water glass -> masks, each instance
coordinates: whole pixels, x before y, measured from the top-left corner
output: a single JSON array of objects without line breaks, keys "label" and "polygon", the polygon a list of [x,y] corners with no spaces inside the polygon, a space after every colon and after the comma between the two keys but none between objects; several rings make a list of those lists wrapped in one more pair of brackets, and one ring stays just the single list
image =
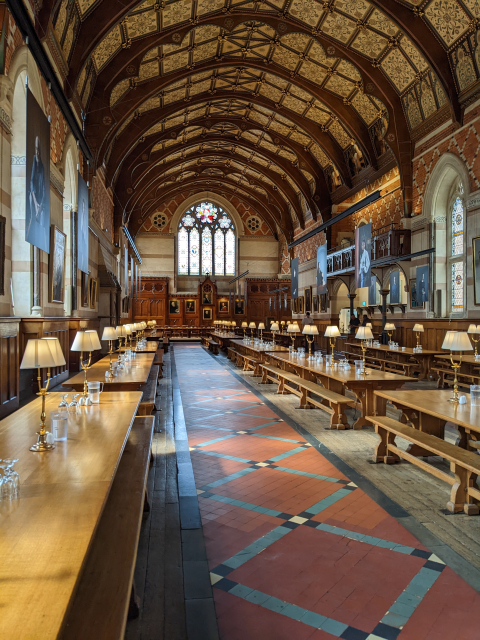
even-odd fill
[{"label": "water glass", "polygon": [[334,357],[330,354],[328,355],[326,355],[326,366],[332,366],[333,358]]},{"label": "water glass", "polygon": [[99,381],[98,381],[87,382],[88,387],[88,391],[89,397],[93,404],[98,404],[100,400],[100,393],[103,393],[104,383]]},{"label": "water glass", "polygon": [[363,361],[361,360],[355,360],[355,372],[356,374],[361,372],[363,369]]},{"label": "water glass", "polygon": [[1,487],[2,499],[8,501],[16,499],[18,497],[19,485],[19,474],[13,470],[14,463],[18,462],[18,459],[4,459],[2,465],[0,465],[4,470],[3,481]]},{"label": "water glass", "polygon": [[67,438],[68,416],[68,411],[52,411],[50,414],[51,421],[51,425],[50,430],[53,435],[55,441],[65,441]]},{"label": "water glass", "polygon": [[471,406],[480,406],[480,385],[470,385],[471,402]]}]

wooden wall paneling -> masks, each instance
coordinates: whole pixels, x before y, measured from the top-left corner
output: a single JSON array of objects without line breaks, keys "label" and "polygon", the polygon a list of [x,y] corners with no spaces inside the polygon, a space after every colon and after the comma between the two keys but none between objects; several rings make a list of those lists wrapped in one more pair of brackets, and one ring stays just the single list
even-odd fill
[{"label": "wooden wall paneling", "polygon": [[19,330],[20,318],[0,318],[0,419],[2,419],[14,411],[19,408],[20,392],[19,369],[19,347],[20,343],[19,336]]}]

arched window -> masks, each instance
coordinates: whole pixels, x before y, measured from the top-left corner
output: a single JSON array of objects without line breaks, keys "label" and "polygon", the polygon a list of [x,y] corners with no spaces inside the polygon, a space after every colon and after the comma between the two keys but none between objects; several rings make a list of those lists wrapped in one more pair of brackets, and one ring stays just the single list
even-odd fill
[{"label": "arched window", "polygon": [[447,276],[450,282],[450,310],[452,314],[464,313],[465,279],[465,207],[461,195],[455,194],[450,209],[450,217],[447,221],[447,227],[449,230],[449,240],[447,248],[447,257],[448,263]]},{"label": "arched window", "polygon": [[235,228],[233,222],[227,213],[220,207],[208,202],[203,202],[189,208],[185,213],[179,224],[178,235],[178,275],[201,275],[234,276],[236,256],[235,251],[236,243]]}]

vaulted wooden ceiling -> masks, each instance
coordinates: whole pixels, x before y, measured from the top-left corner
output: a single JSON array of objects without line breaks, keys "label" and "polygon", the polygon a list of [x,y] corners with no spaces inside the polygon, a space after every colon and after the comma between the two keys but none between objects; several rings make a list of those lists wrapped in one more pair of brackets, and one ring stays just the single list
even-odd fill
[{"label": "vaulted wooden ceiling", "polygon": [[187,186],[201,191],[210,185],[243,195],[273,229],[285,233],[287,239],[310,218],[330,216],[332,191],[358,184],[364,169],[378,169],[390,154],[399,168],[408,216],[411,207],[413,142],[448,119],[461,124],[463,110],[479,92],[480,64],[480,3],[476,0],[198,0],[38,0],[31,9],[37,32],[55,61],[68,98],[84,122],[85,134],[98,167],[104,166],[108,184],[115,192],[115,226],[126,223],[134,235],[157,205]]}]

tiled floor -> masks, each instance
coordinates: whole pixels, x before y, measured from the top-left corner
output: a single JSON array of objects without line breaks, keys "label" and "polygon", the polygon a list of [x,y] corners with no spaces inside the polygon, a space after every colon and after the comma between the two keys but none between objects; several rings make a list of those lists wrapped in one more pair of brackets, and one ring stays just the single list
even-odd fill
[{"label": "tiled floor", "polygon": [[174,352],[206,542],[221,640],[326,640],[340,637],[349,640],[480,640],[480,595],[344,475],[315,448],[198,345],[175,345]]}]

